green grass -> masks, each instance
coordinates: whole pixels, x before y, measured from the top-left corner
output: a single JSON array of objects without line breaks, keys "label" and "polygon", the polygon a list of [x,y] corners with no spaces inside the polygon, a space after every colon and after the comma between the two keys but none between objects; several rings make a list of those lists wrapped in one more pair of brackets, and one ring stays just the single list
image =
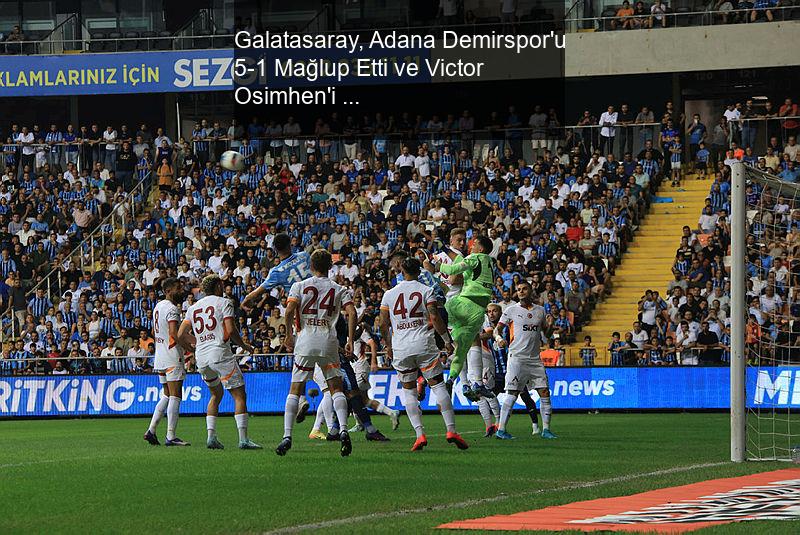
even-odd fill
[{"label": "green grass", "polygon": [[[658,488],[789,467],[786,463],[731,463],[658,475],[646,475],[584,488],[568,488],[579,483],[706,463],[725,462],[729,456],[727,414],[556,414],[552,426],[560,438],[554,442],[531,437],[528,417],[515,414],[508,429],[519,436],[513,443],[482,438],[482,423],[478,415],[459,415],[456,422],[472,447],[463,453],[444,441],[442,419],[437,415],[425,416],[430,445],[423,453],[409,453],[413,434],[405,419],[388,444],[366,443],[361,436],[354,438],[353,456],[341,459],[336,444],[306,440],[310,421],[297,426],[293,451],[279,459],[272,450],[281,436],[282,417],[254,417],[250,419],[251,437],[266,447],[265,451],[238,451],[233,417],[221,417],[218,426],[226,451],[205,450],[204,418],[182,418],[178,435],[195,444],[189,448],[150,447],[140,438],[149,420],[127,419],[0,421],[0,504],[0,533],[108,532],[261,533],[276,529],[373,514],[361,520],[334,523],[324,530],[340,533],[406,533],[427,531],[447,521],[523,511],[581,500],[630,494]],[[760,522],[709,529],[707,533],[800,533],[800,522]],[[499,499],[464,506],[463,501],[490,497]],[[375,422],[386,431],[389,419],[379,416]],[[164,421],[158,433],[163,437]]]}]

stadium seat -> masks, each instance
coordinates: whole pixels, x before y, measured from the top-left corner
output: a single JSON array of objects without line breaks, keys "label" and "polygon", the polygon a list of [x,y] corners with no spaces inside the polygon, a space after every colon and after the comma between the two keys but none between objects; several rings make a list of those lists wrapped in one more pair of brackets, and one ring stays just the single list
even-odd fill
[{"label": "stadium seat", "polygon": [[119,51],[131,51],[135,50],[139,44],[138,40],[140,36],[139,32],[135,31],[129,31],[124,34],[124,41],[120,42]]},{"label": "stadium seat", "polygon": [[173,48],[173,36],[171,32],[167,31],[162,31],[158,33],[159,40],[158,38],[154,43],[153,48],[159,50],[168,50]]},{"label": "stadium seat", "polygon": [[112,52],[119,51],[121,44],[120,40],[122,37],[122,33],[118,32],[110,32],[107,37],[108,37],[109,41],[107,41],[103,51]]},{"label": "stadium seat", "polygon": [[155,41],[154,38],[157,37],[157,33],[153,31],[142,31],[141,34],[141,38],[137,44],[137,50],[150,50],[154,48]]},{"label": "stadium seat", "polygon": [[92,52],[103,52],[105,43],[99,39],[105,39],[107,34],[98,32],[90,34],[89,51]]},{"label": "stadium seat", "polygon": [[212,48],[212,32],[207,29],[202,29],[197,31],[192,39],[192,44],[190,48],[201,49],[205,49]]},{"label": "stadium seat", "polygon": [[619,7],[606,7],[601,13],[601,18],[605,20],[600,20],[600,30],[611,30],[611,21],[606,19],[609,17],[614,17]]},{"label": "stadium seat", "polygon": [[234,31],[225,28],[221,28],[214,31],[213,46],[215,48],[224,48],[233,46],[233,39],[231,35]]}]

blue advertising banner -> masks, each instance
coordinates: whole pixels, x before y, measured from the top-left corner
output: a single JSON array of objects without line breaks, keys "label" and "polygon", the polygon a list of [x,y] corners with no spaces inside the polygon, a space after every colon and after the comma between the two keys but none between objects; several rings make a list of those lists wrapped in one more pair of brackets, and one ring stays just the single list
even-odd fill
[{"label": "blue advertising banner", "polygon": [[[554,409],[592,410],[597,409],[726,409],[729,403],[729,377],[727,368],[682,367],[678,368],[598,368],[552,368],[548,370]],[[156,375],[92,376],[0,377],[0,417],[30,416],[150,415],[159,397],[160,387]],[[748,369],[747,381],[748,407],[800,408],[800,367]],[[248,409],[255,413],[282,413],[291,375],[286,372],[245,374],[248,396]],[[394,372],[372,373],[370,396],[393,408],[402,409],[401,386]],[[198,374],[190,374],[185,381],[181,412],[185,414],[204,414],[209,394]],[[462,397],[460,387],[457,383],[454,392],[454,405],[457,410],[477,410],[476,405]],[[231,396],[226,396],[222,405],[222,411],[233,412]],[[435,410],[435,403],[429,396],[422,404],[424,410]],[[314,407],[320,398],[310,398]]]},{"label": "blue advertising banner", "polygon": [[0,97],[94,94],[156,93],[170,92],[233,90],[233,49],[197,50],[39,56],[0,56]]}]

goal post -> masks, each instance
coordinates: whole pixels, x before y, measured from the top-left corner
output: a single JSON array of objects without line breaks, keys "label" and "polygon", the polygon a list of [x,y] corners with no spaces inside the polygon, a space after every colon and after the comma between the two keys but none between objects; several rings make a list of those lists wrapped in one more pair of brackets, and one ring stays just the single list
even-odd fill
[{"label": "goal post", "polygon": [[[730,325],[730,446],[731,460],[738,463],[747,460],[800,460],[800,185],[742,163],[731,165],[730,214]],[[720,203],[721,195],[712,193],[712,203]]]},{"label": "goal post", "polygon": [[746,384],[745,380],[746,368],[745,344],[746,336],[746,313],[747,307],[745,303],[746,285],[746,238],[747,233],[746,208],[746,180],[745,165],[737,162],[732,168],[731,201],[731,338],[730,377],[730,424],[731,458],[732,462],[743,462],[746,457]]}]

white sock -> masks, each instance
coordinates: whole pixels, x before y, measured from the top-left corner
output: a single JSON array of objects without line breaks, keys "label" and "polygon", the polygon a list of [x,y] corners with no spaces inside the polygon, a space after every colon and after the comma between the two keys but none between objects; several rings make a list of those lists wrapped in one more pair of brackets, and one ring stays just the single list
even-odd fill
[{"label": "white sock", "polygon": [[500,405],[496,396],[492,398],[488,398],[487,401],[495,420],[495,421],[499,421],[501,412]]},{"label": "white sock", "polygon": [[348,412],[349,412],[347,400],[343,392],[337,392],[332,395],[333,407],[340,425],[342,425],[342,429],[346,429],[348,418]]},{"label": "white sock", "polygon": [[[312,428],[312,433],[315,432],[320,431],[321,426],[324,420],[324,414],[321,407],[321,402],[316,411],[315,417],[315,421]],[[324,402],[324,397],[323,400]]]},{"label": "white sock", "polygon": [[299,405],[301,405],[301,406],[306,403],[307,403],[307,400],[305,395],[300,395],[299,398]]},{"label": "white sock", "polygon": [[168,404],[166,413],[167,419],[167,433],[166,438],[172,441],[175,437],[175,433],[179,416],[179,409],[181,401],[181,398],[176,396],[170,396],[168,399]]},{"label": "white sock", "polygon": [[435,395],[438,404],[448,432],[456,432],[454,411],[451,398],[444,383],[443,382],[431,387],[431,392]]},{"label": "white sock", "polygon": [[468,385],[470,384],[468,378],[468,363],[464,362],[464,366],[459,374],[458,378],[460,379],[461,385]]},{"label": "white sock", "polygon": [[217,417],[208,415],[206,417],[206,425],[208,434],[208,438],[216,437],[216,421]]},{"label": "white sock", "polygon": [[234,416],[236,423],[239,435],[239,441],[241,442],[247,440],[248,422],[249,413],[242,413],[240,414],[235,414]]},{"label": "white sock", "polygon": [[165,414],[169,401],[169,397],[162,392],[159,400],[155,407],[149,428],[150,432],[155,434],[158,424]]},{"label": "white sock", "polygon": [[540,413],[542,420],[542,426],[543,430],[549,430],[552,410],[551,397],[540,397]]},{"label": "white sock", "polygon": [[284,426],[284,437],[291,437],[294,423],[298,412],[299,400],[299,396],[292,394],[288,394],[285,403]]},{"label": "white sock", "polygon": [[478,402],[478,406],[480,414],[483,419],[486,428],[490,427],[492,423],[492,414],[488,402],[486,398],[480,398]]},{"label": "white sock", "polygon": [[513,410],[514,405],[516,402],[518,394],[509,394],[507,393],[503,402],[501,413],[499,426],[499,430],[505,431],[507,423]]},{"label": "white sock", "polygon": [[422,421],[422,414],[415,389],[408,389],[402,388],[403,399],[403,403],[410,422],[416,433],[417,438],[424,434],[424,429]]},{"label": "white sock", "polygon": [[471,346],[467,354],[467,367],[468,373],[467,373],[470,384],[475,383],[482,383],[483,371],[483,365],[482,350],[480,346]]},{"label": "white sock", "polygon": [[331,395],[329,391],[325,391],[323,397],[320,407],[323,413],[324,418],[329,432],[333,429],[339,428],[338,422],[336,420],[335,414],[333,410],[333,404]]},{"label": "white sock", "polygon": [[393,414],[394,411],[385,406],[384,404],[379,401],[376,401],[377,405],[378,406],[373,409],[377,412],[388,416]]}]

